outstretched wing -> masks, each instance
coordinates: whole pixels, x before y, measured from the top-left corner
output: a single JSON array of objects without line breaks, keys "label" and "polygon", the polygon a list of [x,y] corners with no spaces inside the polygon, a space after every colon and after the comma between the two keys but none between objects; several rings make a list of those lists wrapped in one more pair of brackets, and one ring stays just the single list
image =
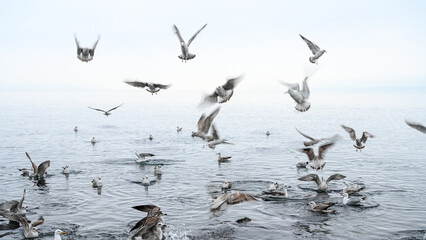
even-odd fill
[{"label": "outstretched wing", "polygon": [[315,181],[318,186],[319,186],[321,182],[320,183],[320,179],[317,174],[309,174],[303,177],[298,178],[298,180],[303,181]]},{"label": "outstretched wing", "polygon": [[212,124],[211,127],[212,134],[213,138],[213,140],[216,140],[220,139],[219,133],[218,132],[214,124]]},{"label": "outstretched wing", "polygon": [[78,41],[76,37],[76,34],[75,36],[75,40],[77,48],[77,55],[80,55],[81,54],[83,50],[80,46]]},{"label": "outstretched wing", "polygon": [[206,117],[202,125],[202,126],[201,130],[207,134],[214,119],[218,114],[218,113],[220,109],[220,107],[219,107],[213,111],[208,117]]},{"label": "outstretched wing", "polygon": [[108,112],[112,111],[123,105],[123,103],[113,108],[111,108],[111,109],[106,112]]},{"label": "outstretched wing", "polygon": [[300,134],[306,138],[307,138],[313,141],[317,139],[315,139],[303,133],[296,128],[296,129]]},{"label": "outstretched wing", "polygon": [[308,46],[310,50],[311,50],[313,54],[316,54],[319,50],[320,52],[320,48],[315,44],[301,35],[302,34],[299,34],[300,36],[305,42]]},{"label": "outstretched wing", "polygon": [[39,225],[44,224],[44,218],[42,215],[38,220],[31,222],[31,227],[35,227]]},{"label": "outstretched wing", "polygon": [[47,168],[50,167],[50,160],[46,161],[45,161],[41,163],[38,167],[37,173],[40,177],[44,175],[46,171]]},{"label": "outstretched wing", "polygon": [[406,120],[405,119],[406,124],[411,127],[421,132],[426,134],[426,127],[418,123],[413,122]]},{"label": "outstretched wing", "polygon": [[367,132],[363,132],[363,134],[360,140],[361,142],[366,143],[367,139],[370,138],[374,138],[374,135],[371,134]]},{"label": "outstretched wing", "polygon": [[304,77],[306,78],[303,81],[303,85],[301,93],[304,98],[307,99],[308,99],[310,95],[310,91],[307,83],[308,77]]},{"label": "outstretched wing", "polygon": [[156,88],[164,89],[168,89],[171,85],[170,84],[168,85],[158,84],[154,84],[152,85]]},{"label": "outstretched wing", "polygon": [[253,195],[246,193],[245,193],[241,191],[236,191],[236,192],[229,194],[227,199],[227,203],[230,205],[236,204],[247,201],[257,201],[257,200]]},{"label": "outstretched wing", "polygon": [[313,149],[314,148],[303,148],[298,150],[301,151],[299,152],[306,153],[310,161],[314,160],[315,156]]},{"label": "outstretched wing", "polygon": [[319,154],[318,156],[321,160],[322,159],[328,149],[334,145],[334,142],[330,142],[332,143],[328,143],[320,146],[319,149]]},{"label": "outstretched wing", "polygon": [[88,108],[98,111],[105,112],[107,112],[101,109],[95,108],[93,108],[89,106],[88,107]]},{"label": "outstretched wing", "polygon": [[231,90],[235,88],[239,83],[242,79],[242,76],[237,77],[232,79],[227,80],[227,82],[223,85],[221,86],[226,90]]},{"label": "outstretched wing", "polygon": [[356,135],[355,130],[347,126],[343,125],[341,125],[344,130],[349,133],[351,139],[354,141],[356,140]]},{"label": "outstretched wing", "polygon": [[287,87],[290,89],[297,90],[299,91],[300,89],[300,87],[298,83],[289,83],[282,81],[278,81],[278,82]]},{"label": "outstretched wing", "polygon": [[182,37],[179,30],[176,26],[177,25],[173,25],[175,32],[178,37],[180,41],[181,45],[185,45],[185,42]]},{"label": "outstretched wing", "polygon": [[187,47],[188,46],[189,48],[189,46],[195,38],[207,25],[206,23],[202,28],[195,33],[188,41]]},{"label": "outstretched wing", "polygon": [[100,35],[98,35],[98,39],[97,40],[94,44],[92,49],[89,49],[89,53],[91,57],[92,56],[93,58],[95,50],[98,43],[100,39]]},{"label": "outstretched wing", "polygon": [[213,94],[207,95],[205,96],[202,103],[199,105],[203,106],[202,105],[210,104],[214,104],[218,102],[218,95],[215,90],[215,92],[211,93]]},{"label": "outstretched wing", "polygon": [[159,212],[160,208],[154,205],[139,205],[137,206],[133,206],[132,208],[143,212],[147,212],[147,213],[157,208]]},{"label": "outstretched wing", "polygon": [[139,87],[143,88],[149,85],[147,84],[149,83],[144,82],[136,81],[123,81],[126,83],[130,85],[135,87]]},{"label": "outstretched wing", "polygon": [[34,174],[38,173],[37,172],[37,166],[36,166],[27,152],[25,152],[27,157],[30,161],[31,162]]},{"label": "outstretched wing", "polygon": [[326,181],[327,185],[330,181],[335,180],[340,180],[346,178],[346,176],[339,174],[334,174],[330,176]]}]

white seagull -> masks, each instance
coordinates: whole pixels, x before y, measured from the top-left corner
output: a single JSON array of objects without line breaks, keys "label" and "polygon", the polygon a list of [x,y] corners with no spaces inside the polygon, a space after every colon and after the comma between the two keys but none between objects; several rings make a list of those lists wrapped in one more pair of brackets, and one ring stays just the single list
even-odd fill
[{"label": "white seagull", "polygon": [[182,54],[178,56],[182,61],[186,63],[186,61],[192,59],[196,57],[196,55],[189,52],[188,48],[197,35],[205,28],[207,24],[205,24],[202,28],[193,35],[188,41],[188,43],[185,43],[180,33],[180,32],[176,26],[177,25],[173,25],[175,32],[179,39],[181,47]]},{"label": "white seagull", "polygon": [[59,229],[58,229],[56,230],[55,231],[54,240],[61,240],[61,234],[65,234],[67,233]]},{"label": "white seagull", "polygon": [[62,173],[65,174],[69,174],[70,172],[69,166],[67,165],[64,167],[63,168]]},{"label": "white seagull", "polygon": [[143,177],[142,181],[142,185],[147,186],[151,185],[150,184],[150,180],[149,182],[148,176],[144,176],[146,177]]},{"label": "white seagull", "polygon": [[308,46],[314,56],[309,57],[309,61],[312,63],[318,64],[318,60],[326,51],[327,50],[322,50],[314,43],[304,37],[300,34],[299,34],[300,36],[305,42]]},{"label": "white seagull", "polygon": [[342,193],[341,195],[343,198],[343,204],[349,206],[358,206],[362,205],[362,200],[363,202],[366,198],[365,196],[361,197],[351,197],[350,199],[348,193]]},{"label": "white seagull", "polygon": [[154,95],[154,92],[157,96],[157,92],[158,92],[162,89],[167,89],[172,85],[165,85],[157,83],[148,82],[132,81],[126,81],[124,82],[134,87],[140,87],[142,88],[149,87],[145,90],[147,91]]},{"label": "white seagull", "polygon": [[314,152],[313,148],[305,148],[299,149],[300,152],[305,153],[307,154],[309,161],[311,161],[314,163],[310,166],[314,169],[317,170],[322,170],[326,163],[325,163],[323,159],[327,150],[334,145],[334,142],[330,142],[322,145],[318,147],[318,155],[315,155]]},{"label": "white seagull", "polygon": [[374,135],[364,131],[361,138],[356,138],[356,135],[355,130],[347,126],[343,125],[341,125],[342,128],[347,132],[348,132],[350,137],[352,141],[355,141],[355,145],[353,145],[356,149],[356,151],[360,150],[360,151],[365,147],[364,143],[365,144],[368,138],[374,138]]},{"label": "white seagull", "polygon": [[287,92],[295,101],[297,103],[295,107],[296,110],[302,112],[308,111],[311,106],[311,103],[307,101],[309,99],[310,95],[310,91],[307,83],[308,77],[305,77],[303,81],[303,86],[301,90],[300,89],[300,85],[297,83],[293,84],[284,82],[281,81],[280,83],[288,87],[289,88]]},{"label": "white seagull", "polygon": [[230,99],[233,95],[234,91],[234,88],[239,84],[242,79],[242,76],[239,76],[239,77],[228,79],[226,83],[220,86],[216,87],[215,91],[211,94],[204,97],[203,101],[200,105],[212,104],[219,103],[224,103],[230,100]]},{"label": "white seagull", "polygon": [[75,40],[77,47],[77,58],[86,63],[92,60],[94,56],[95,49],[100,39],[100,35],[98,35],[98,39],[97,40],[94,44],[92,48],[82,48],[79,43],[76,36],[75,35]]},{"label": "white seagull", "polygon": [[154,175],[162,175],[162,166],[158,165],[159,166],[155,166],[154,169]]},{"label": "white seagull", "polygon": [[309,174],[305,176],[298,178],[298,180],[303,181],[315,181],[318,187],[318,190],[325,191],[328,189],[328,183],[333,180],[340,180],[346,178],[346,176],[339,174],[335,174],[331,175],[326,181],[323,177],[319,178],[320,177],[316,174]]},{"label": "white seagull", "polygon": [[98,179],[93,179],[92,182],[92,186],[95,188],[99,188],[103,186],[101,179],[101,177],[98,177]]},{"label": "white seagull", "polygon": [[229,140],[221,138],[220,138],[219,134],[214,124],[213,123],[211,127],[212,131],[212,136],[208,136],[205,140],[206,140],[206,143],[209,148],[214,150],[217,145],[222,144],[234,144],[227,141]]}]

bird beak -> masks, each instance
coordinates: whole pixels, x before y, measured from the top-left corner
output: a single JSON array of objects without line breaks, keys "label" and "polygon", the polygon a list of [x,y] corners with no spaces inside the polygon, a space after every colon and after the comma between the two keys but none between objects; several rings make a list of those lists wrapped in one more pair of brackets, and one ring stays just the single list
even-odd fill
[{"label": "bird beak", "polygon": [[66,234],[66,232],[61,232],[62,234]]},{"label": "bird beak", "polygon": [[341,194],[339,195],[343,197],[344,195],[345,194]]}]

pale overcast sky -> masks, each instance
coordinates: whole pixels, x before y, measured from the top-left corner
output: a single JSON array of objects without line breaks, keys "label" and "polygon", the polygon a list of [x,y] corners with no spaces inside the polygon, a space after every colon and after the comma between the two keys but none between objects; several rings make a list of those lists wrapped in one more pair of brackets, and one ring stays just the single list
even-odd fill
[{"label": "pale overcast sky", "polygon": [[[276,81],[301,82],[304,72],[319,69],[310,81],[311,85],[324,88],[361,86],[374,88],[389,87],[426,87],[426,1],[359,0],[355,1],[268,1],[230,0],[200,1],[191,0],[179,1],[111,1],[105,0],[57,1],[41,1],[1,0],[0,17],[1,46],[0,67],[0,90],[121,90],[132,88],[122,82],[126,79],[173,84],[173,91],[189,90],[200,91],[209,91],[229,77],[246,75],[240,89],[251,90],[273,91],[280,86]],[[190,52],[198,56],[184,64],[177,57],[180,53],[179,41],[172,29],[173,24],[177,25],[186,41],[206,23],[208,24],[190,46]],[[74,33],[76,33],[82,46],[92,46],[99,32],[101,36],[93,61],[84,63],[77,59]],[[308,58],[311,54],[307,46],[300,37],[300,33],[327,51],[318,67],[308,62]]]}]

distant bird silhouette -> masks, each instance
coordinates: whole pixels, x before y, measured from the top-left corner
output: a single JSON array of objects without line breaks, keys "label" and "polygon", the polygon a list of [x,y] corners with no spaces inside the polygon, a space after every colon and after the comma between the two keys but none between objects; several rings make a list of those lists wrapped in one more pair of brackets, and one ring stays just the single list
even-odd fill
[{"label": "distant bird silhouette", "polygon": [[419,123],[412,122],[407,120],[405,120],[406,124],[411,127],[421,132],[426,134],[426,127],[423,125]]},{"label": "distant bird silhouette", "polygon": [[112,114],[110,112],[118,108],[124,104],[119,104],[121,105],[112,108],[107,111],[101,109],[95,108],[93,108],[89,106],[88,108],[98,111],[99,111],[103,112],[105,116],[108,116]]},{"label": "distant bird silhouette", "polygon": [[132,81],[126,81],[124,82],[132,86],[137,87],[143,88],[148,87],[146,90],[147,91],[154,95],[155,92],[156,96],[158,92],[162,89],[167,89],[172,85],[165,85],[157,83],[148,82]]},{"label": "distant bird silhouette", "polygon": [[350,138],[354,141],[355,141],[355,145],[353,145],[356,149],[356,151],[360,150],[360,151],[365,147],[364,143],[365,144],[368,138],[374,138],[374,135],[371,134],[367,132],[363,132],[362,137],[360,138],[356,138],[356,135],[355,130],[347,126],[343,125],[340,126],[345,130],[345,131],[349,133]]}]

